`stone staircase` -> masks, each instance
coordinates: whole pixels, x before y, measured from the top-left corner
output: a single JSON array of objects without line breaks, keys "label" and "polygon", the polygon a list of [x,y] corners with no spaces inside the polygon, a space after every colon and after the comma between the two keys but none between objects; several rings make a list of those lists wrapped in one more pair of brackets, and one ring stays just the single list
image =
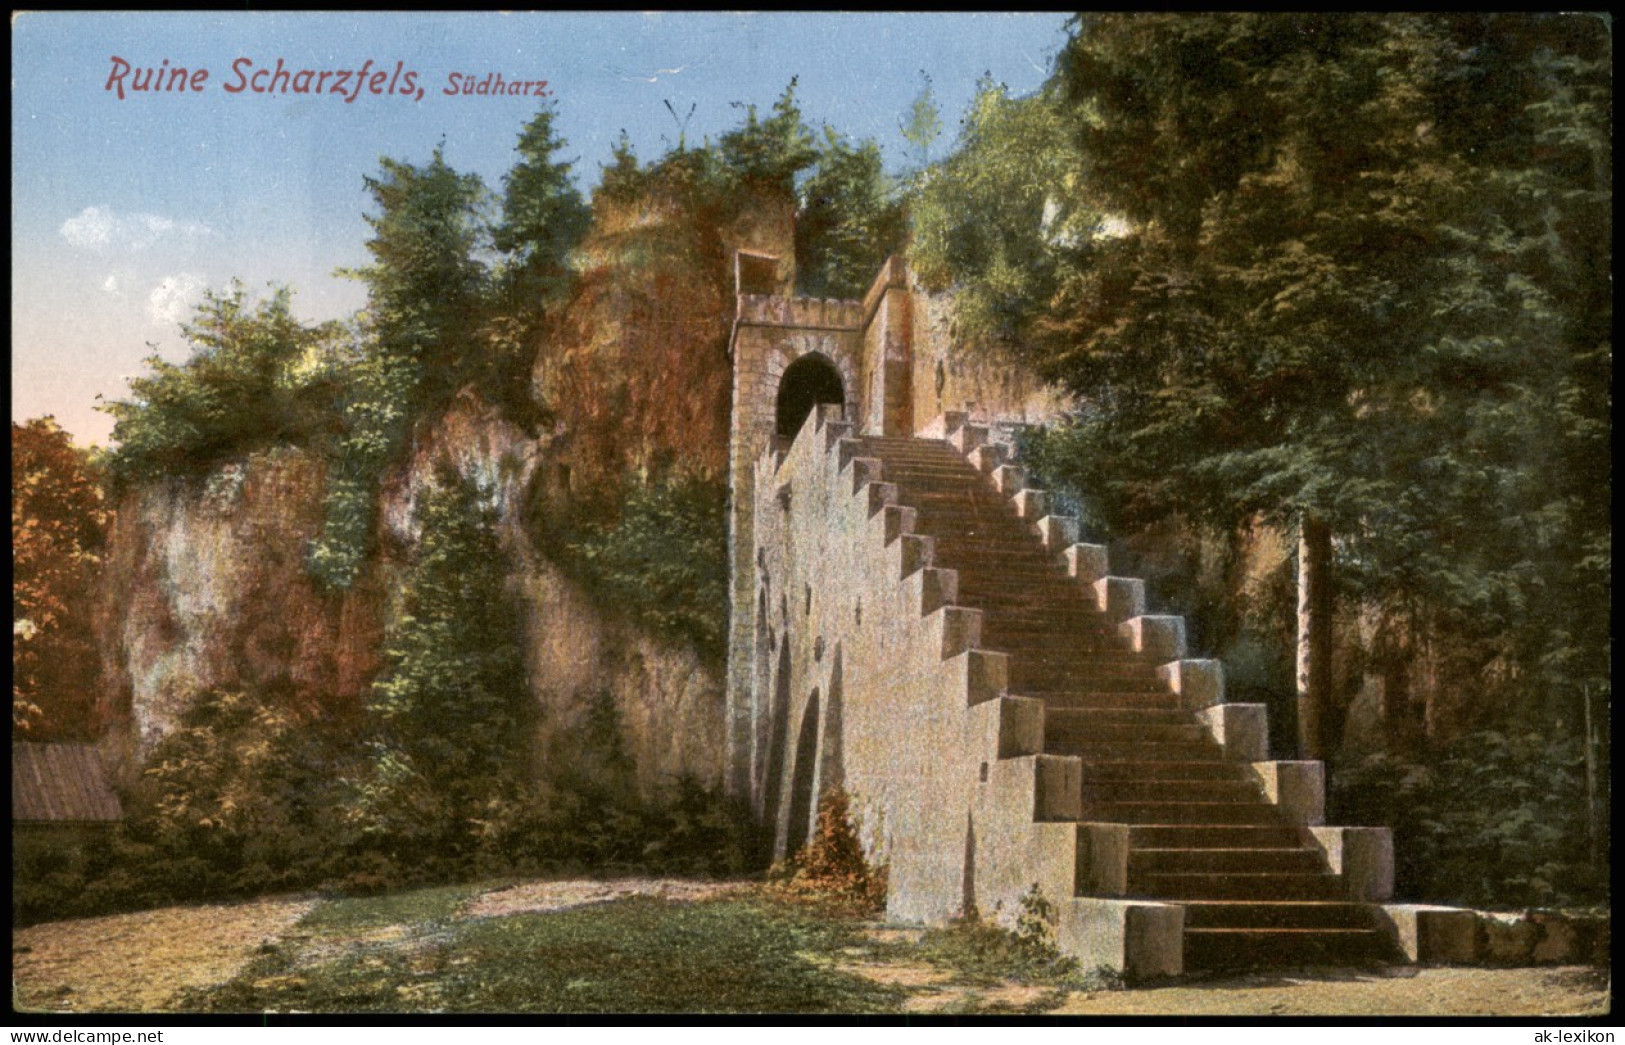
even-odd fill
[{"label": "stone staircase", "polygon": [[1262,706],[1225,704],[1217,663],[1184,659],[1182,620],[1145,614],[1142,583],[1108,575],[1103,547],[1078,544],[1076,522],[1048,515],[1044,492],[1030,489],[1007,448],[989,443],[988,432],[951,415],[939,422],[944,439],[862,437],[849,452],[877,461],[898,505],[913,510],[913,532],[930,539],[932,566],[957,575],[954,604],[981,612],[979,648],[1008,656],[1007,696],[1041,704],[1041,752],[1080,768],[1078,893],[1182,907],[1184,970],[1313,964],[1358,965],[1401,960],[1374,901],[1383,899],[1339,869],[1343,829],[1319,828],[1319,764],[1267,762]]}]

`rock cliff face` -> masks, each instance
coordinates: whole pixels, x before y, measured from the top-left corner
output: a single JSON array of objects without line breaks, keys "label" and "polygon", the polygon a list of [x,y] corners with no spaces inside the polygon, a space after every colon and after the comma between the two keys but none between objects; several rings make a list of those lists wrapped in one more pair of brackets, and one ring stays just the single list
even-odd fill
[{"label": "rock cliff face", "polygon": [[403,464],[387,477],[380,502],[380,555],[347,594],[322,593],[303,571],[305,545],[320,527],[326,473],[318,455],[284,447],[218,469],[202,485],[173,483],[139,489],[126,496],[110,535],[101,612],[105,718],[114,725],[110,754],[126,775],[177,722],[189,703],[210,686],[273,692],[307,715],[359,717],[380,667],[386,625],[398,608],[399,582],[417,535],[412,511],[440,465],[447,464],[491,492],[514,595],[522,605],[527,671],[538,704],[536,750],[539,762],[568,755],[566,738],[601,693],[613,698],[641,783],[649,790],[685,772],[713,784],[722,769],[722,686],[720,672],[688,650],[648,634],[602,607],[533,550],[523,517],[531,486],[547,459],[549,438],[532,439],[474,396],[465,393],[435,423],[423,425]]},{"label": "rock cliff face", "polygon": [[201,487],[176,481],[137,489],[124,497],[109,535],[99,620],[103,661],[103,721],[112,724],[110,751],[123,773],[176,725],[191,700],[210,687],[278,690],[307,714],[356,714],[376,668],[383,627],[385,581],[381,570],[371,570],[353,590],[340,598],[320,593],[302,569],[304,547],[320,520],[326,471],[318,457],[300,450],[277,449],[216,470]]}]

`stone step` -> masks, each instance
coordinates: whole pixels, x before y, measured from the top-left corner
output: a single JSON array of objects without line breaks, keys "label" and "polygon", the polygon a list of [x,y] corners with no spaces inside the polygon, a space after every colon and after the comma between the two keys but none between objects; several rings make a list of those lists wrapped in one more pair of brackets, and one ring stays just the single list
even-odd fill
[{"label": "stone step", "polygon": [[1203,900],[1184,903],[1186,928],[1374,928],[1369,906],[1348,901],[1330,900],[1276,901],[1261,902],[1249,900]]},{"label": "stone step", "polygon": [[1252,871],[1316,873],[1326,869],[1325,856],[1317,849],[1305,847],[1298,849],[1268,848],[1239,848],[1235,849],[1203,848],[1140,849],[1129,851],[1129,866],[1131,878],[1143,873],[1160,872],[1206,872],[1211,873]]},{"label": "stone step", "polygon": [[1008,651],[1018,651],[1034,660],[1058,670],[1067,666],[1097,676],[1131,675],[1136,677],[1148,674],[1155,678],[1155,666],[1142,654],[1103,642],[1101,636],[1090,634],[1087,630],[1046,636],[1030,631],[997,628],[994,621],[984,620],[982,635],[987,640],[997,637]]},{"label": "stone step", "polygon": [[1191,713],[1176,707],[1152,708],[1121,708],[1071,707],[1046,704],[1046,721],[1053,724],[1059,722],[1071,723],[1075,722],[1103,726],[1118,726],[1135,727],[1142,726],[1189,725],[1193,722]]},{"label": "stone step", "polygon": [[1046,716],[1044,733],[1046,746],[1074,741],[1097,744],[1116,743],[1198,743],[1210,735],[1203,726],[1193,723],[1099,723],[1075,716]]},{"label": "stone step", "polygon": [[1384,933],[1368,929],[1187,929],[1184,938],[1184,967],[1188,972],[1298,965],[1371,966],[1385,964],[1393,960],[1393,944]]},{"label": "stone step", "polygon": [[1085,762],[1082,766],[1082,777],[1086,786],[1097,781],[1242,781],[1253,782],[1255,778],[1250,767],[1244,763],[1214,759],[1205,761],[1176,761],[1162,762],[1142,761],[1120,762]]},{"label": "stone step", "polygon": [[[1064,654],[1057,654],[1057,661],[1051,662],[1032,650],[1021,650],[1019,656],[1013,656],[1010,666],[1010,685],[1025,692],[1058,690],[1081,692],[1096,688],[1103,691],[1160,693],[1166,691],[1165,685],[1150,667],[1139,670],[1113,670],[1108,667],[1096,669],[1067,661]],[[1017,653],[1017,648],[1007,649],[984,643],[984,647],[1002,652]]]},{"label": "stone step", "polygon": [[1155,803],[1186,802],[1263,803],[1263,796],[1258,783],[1245,780],[1090,780],[1086,778],[1083,789],[1083,802],[1090,806],[1100,803],[1148,802]]},{"label": "stone step", "polygon": [[[1274,807],[1260,802],[1144,802],[1085,802],[1082,820],[1096,822],[1154,825],[1272,825],[1280,822],[1280,815]],[[1217,893],[1211,895],[1224,896],[1236,894]],[[1243,893],[1244,896],[1268,894]]]},{"label": "stone step", "polygon": [[1038,691],[1024,690],[1017,694],[1043,700],[1047,711],[1111,712],[1118,711],[1151,711],[1180,710],[1179,697],[1167,692],[1053,691]]},{"label": "stone step", "polygon": [[1156,872],[1132,876],[1129,885],[1131,892],[1140,895],[1174,899],[1235,899],[1261,901],[1290,900],[1339,900],[1345,898],[1344,883],[1333,873],[1247,872],[1203,873],[1193,872]]},{"label": "stone step", "polygon": [[1194,762],[1221,761],[1224,755],[1217,744],[1210,741],[1203,743],[1092,743],[1069,741],[1046,749],[1047,754],[1077,755],[1086,763]]},{"label": "stone step", "polygon": [[1307,833],[1302,828],[1289,824],[1220,825],[1160,824],[1156,825],[1130,825],[1129,830],[1131,851],[1142,848],[1302,848],[1307,842]]}]

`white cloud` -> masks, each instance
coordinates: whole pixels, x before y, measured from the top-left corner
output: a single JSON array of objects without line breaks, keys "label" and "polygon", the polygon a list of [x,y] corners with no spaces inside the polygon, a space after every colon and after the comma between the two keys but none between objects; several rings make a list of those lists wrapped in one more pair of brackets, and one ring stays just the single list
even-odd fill
[{"label": "white cloud", "polygon": [[191,274],[183,273],[166,277],[149,293],[147,308],[149,317],[153,322],[164,325],[173,325],[182,322],[188,318],[205,285],[202,279]]},{"label": "white cloud", "polygon": [[59,231],[65,240],[74,247],[99,253],[114,249],[142,250],[166,239],[189,240],[213,234],[206,224],[179,221],[160,215],[141,213],[119,215],[109,208],[92,205],[85,208],[78,214],[64,222]]},{"label": "white cloud", "polygon": [[120,284],[116,274],[109,274],[102,284],[102,288],[105,292],[117,296],[121,296]]},{"label": "white cloud", "polygon": [[85,208],[81,213],[65,222],[60,229],[61,235],[72,245],[81,249],[102,250],[110,244],[116,220],[111,212],[99,207],[91,206]]}]

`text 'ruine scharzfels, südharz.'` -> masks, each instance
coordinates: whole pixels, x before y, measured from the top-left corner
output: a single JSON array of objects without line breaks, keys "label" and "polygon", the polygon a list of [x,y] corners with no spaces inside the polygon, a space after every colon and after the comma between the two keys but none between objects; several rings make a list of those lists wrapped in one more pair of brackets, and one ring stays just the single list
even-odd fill
[{"label": "text 'ruine scharzfels, s\u00fcdharz.'", "polygon": [[[370,58],[353,69],[317,69],[290,67],[280,56],[273,64],[258,64],[248,56],[235,59],[220,88],[229,95],[331,95],[353,104],[362,94],[420,100],[424,97],[427,78],[402,62],[376,63]],[[110,57],[110,69],[103,89],[122,99],[137,93],[202,93],[209,89],[212,73],[208,68],[172,65],[166,57],[159,65],[137,66],[117,55]],[[451,72],[438,93],[447,96],[551,97],[547,80],[512,78],[496,72],[477,74]]]}]

